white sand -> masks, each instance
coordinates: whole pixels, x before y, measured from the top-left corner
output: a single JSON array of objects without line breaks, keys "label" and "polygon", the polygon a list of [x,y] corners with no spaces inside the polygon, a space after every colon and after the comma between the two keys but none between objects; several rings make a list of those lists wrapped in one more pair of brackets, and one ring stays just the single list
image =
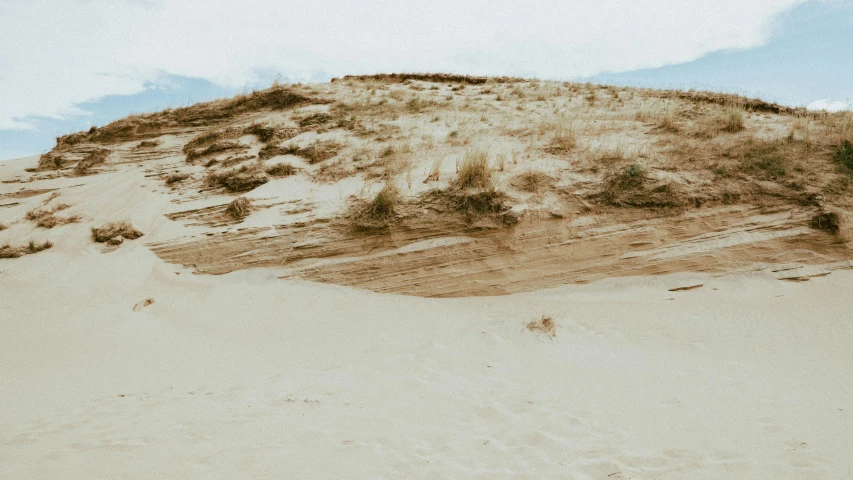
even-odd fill
[{"label": "white sand", "polygon": [[[156,479],[223,478],[366,479],[371,478],[810,479],[853,479],[853,295],[853,272],[843,270],[802,283],[781,282],[767,273],[713,277],[684,274],[650,278],[628,278],[503,297],[431,299],[385,295],[322,284],[280,280],[272,270],[246,270],[220,276],[200,276],[160,260],[144,245],[181,226],[162,217],[170,207],[167,197],[153,195],[133,166],[87,178],[87,184],[62,190],[62,199],[86,221],[45,231],[18,221],[2,234],[18,245],[34,234],[57,241],[53,249],[0,263],[0,479]],[[89,224],[129,217],[147,236],[106,254],[86,237]],[[524,323],[550,314],[560,325],[554,338],[525,330]],[[19,206],[0,209],[0,221],[14,220],[43,197],[33,197]],[[8,176],[33,163],[7,162],[2,175]],[[51,187],[81,183],[77,178],[40,182]],[[700,283],[704,287],[676,293],[667,289]],[[133,310],[145,298],[155,303]]]}]

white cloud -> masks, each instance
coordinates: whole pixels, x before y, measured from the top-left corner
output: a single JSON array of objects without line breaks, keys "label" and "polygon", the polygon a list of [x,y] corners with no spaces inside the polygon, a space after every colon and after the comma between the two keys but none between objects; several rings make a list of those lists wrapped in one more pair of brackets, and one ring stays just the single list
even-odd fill
[{"label": "white cloud", "polygon": [[829,112],[836,112],[844,110],[848,108],[849,104],[845,102],[837,101],[830,102],[828,99],[820,99],[822,100],[817,100],[808,104],[807,107],[808,110],[823,110]]},{"label": "white cloud", "polygon": [[0,5],[0,129],[21,127],[28,115],[69,115],[74,105],[107,95],[135,93],[144,90],[146,82],[161,78],[163,73],[206,78],[223,85],[238,87],[252,82],[258,70],[278,71],[288,78],[307,79],[320,70],[331,75],[384,71],[450,71],[477,74],[499,74],[565,78],[685,62],[715,49],[756,47],[767,38],[772,17],[803,0],[722,0],[717,2],[672,0],[621,1],[461,0],[410,1],[370,0],[356,2],[313,0],[268,1],[252,0],[83,0],[1,0]]}]

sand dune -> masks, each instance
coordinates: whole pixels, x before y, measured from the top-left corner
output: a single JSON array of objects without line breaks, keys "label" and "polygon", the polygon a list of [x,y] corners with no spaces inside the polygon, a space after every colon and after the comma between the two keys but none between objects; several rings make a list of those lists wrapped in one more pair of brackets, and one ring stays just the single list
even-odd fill
[{"label": "sand dune", "polygon": [[[853,411],[851,262],[847,175],[835,149],[841,119],[811,118],[811,138],[802,139],[797,112],[757,101],[746,104],[744,131],[707,133],[732,98],[503,79],[479,83],[464,77],[401,80],[377,77],[274,89],[230,100],[132,118],[60,139],[56,149],[43,156],[0,162],[0,280],[0,478],[345,478],[832,479],[853,477]],[[486,149],[488,183],[459,185],[466,160]],[[95,243],[90,229],[121,221],[144,235],[114,233]],[[573,146],[552,108],[577,112]],[[377,210],[375,198],[389,184],[398,193],[390,210]],[[667,115],[674,104],[677,128],[668,130],[644,115]],[[227,207],[240,197],[248,200],[238,215]],[[527,328],[547,317],[554,330]]]}]

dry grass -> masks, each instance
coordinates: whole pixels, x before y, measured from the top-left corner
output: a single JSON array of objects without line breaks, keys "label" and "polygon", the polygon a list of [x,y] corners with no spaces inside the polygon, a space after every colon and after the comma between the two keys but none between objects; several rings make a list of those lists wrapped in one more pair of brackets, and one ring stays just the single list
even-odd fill
[{"label": "dry grass", "polygon": [[239,168],[222,172],[217,172],[209,174],[204,180],[204,184],[211,187],[222,187],[233,192],[243,192],[251,190],[260,186],[268,182],[269,178],[264,174],[259,171],[261,165],[257,163],[252,165],[245,165]]},{"label": "dry grass", "polygon": [[546,149],[549,153],[558,154],[564,154],[574,149],[577,144],[577,138],[574,131],[573,123],[569,121],[565,117],[561,116],[553,125],[553,135]]},{"label": "dry grass", "polygon": [[175,183],[181,182],[189,178],[192,175],[185,173],[174,173],[166,177],[165,182],[166,185],[171,185]]},{"label": "dry grass", "polygon": [[540,319],[529,322],[525,325],[528,330],[534,332],[541,333],[551,337],[555,337],[557,325],[552,317],[543,315]]},{"label": "dry grass", "polygon": [[679,127],[676,123],[676,109],[675,102],[672,101],[668,101],[663,104],[658,126],[663,130],[675,133],[679,131]]},{"label": "dry grass", "polygon": [[235,151],[235,150],[244,151],[249,150],[249,146],[233,141],[220,141],[203,148],[191,150],[186,154],[186,161],[192,163],[198,159],[226,152]]},{"label": "dry grass", "polygon": [[153,148],[157,147],[160,143],[159,141],[153,140],[145,140],[136,145],[135,149],[142,149]]},{"label": "dry grass", "polygon": [[136,239],[144,235],[143,233],[134,228],[129,222],[113,222],[97,227],[92,227],[91,230],[92,237],[95,242],[102,243],[107,242],[116,237],[121,237],[130,240]]},{"label": "dry grass", "polygon": [[225,209],[226,214],[236,219],[242,219],[248,216],[252,210],[251,201],[244,197],[239,197],[231,202]]},{"label": "dry grass", "polygon": [[834,212],[824,212],[819,213],[812,218],[810,222],[811,227],[825,231],[831,234],[838,234],[842,225],[842,221],[841,216]]},{"label": "dry grass", "polygon": [[265,171],[267,174],[276,177],[284,177],[296,174],[296,169],[291,165],[287,163],[278,163],[267,168]]},{"label": "dry grass", "polygon": [[35,222],[38,227],[49,229],[57,226],[79,222],[82,218],[78,215],[73,215],[66,217],[61,217],[54,214],[57,212],[69,208],[69,205],[65,204],[58,204],[53,207],[42,209],[39,208],[31,210],[26,214],[25,219]]},{"label": "dry grass", "polygon": [[109,155],[111,150],[105,149],[98,149],[89,153],[88,155],[78,162],[74,169],[74,173],[78,175],[84,175],[88,173],[90,168],[104,163]]},{"label": "dry grass", "polygon": [[304,148],[300,148],[294,151],[293,153],[306,159],[311,164],[318,163],[327,160],[336,156],[343,147],[342,145],[334,141],[320,141],[312,144]]},{"label": "dry grass", "polygon": [[352,213],[350,218],[355,231],[367,231],[387,228],[389,224],[395,216],[400,199],[400,195],[398,190],[394,184],[389,181],[383,187],[377,195],[370,202],[357,202],[353,208]]},{"label": "dry grass", "polygon": [[4,258],[8,259],[13,258],[18,258],[22,256],[39,252],[53,247],[53,243],[48,240],[38,245],[35,241],[31,241],[25,246],[13,247],[7,244],[0,246],[0,259]]},{"label": "dry grass", "polygon": [[730,133],[735,133],[745,130],[744,119],[745,113],[741,104],[732,104],[725,107],[724,118],[724,125],[723,130]]},{"label": "dry grass", "polygon": [[488,154],[485,150],[472,149],[465,152],[463,159],[459,167],[456,183],[459,188],[471,188],[494,189],[492,170],[488,163]]},{"label": "dry grass", "polygon": [[546,188],[554,184],[554,179],[544,173],[532,171],[528,171],[517,175],[513,180],[511,184],[517,189],[523,192],[534,193]]}]

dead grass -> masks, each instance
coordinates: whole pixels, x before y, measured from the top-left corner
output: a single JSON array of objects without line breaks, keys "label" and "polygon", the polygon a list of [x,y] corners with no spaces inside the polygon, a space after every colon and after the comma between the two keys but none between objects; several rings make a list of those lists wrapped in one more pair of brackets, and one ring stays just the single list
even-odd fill
[{"label": "dead grass", "polygon": [[225,209],[226,214],[236,219],[242,219],[246,217],[251,213],[252,209],[251,201],[244,197],[239,197],[231,202]]},{"label": "dead grass", "polygon": [[840,215],[834,212],[830,212],[822,211],[813,217],[810,222],[811,227],[817,229],[822,230],[834,235],[839,233],[842,224],[842,220]]},{"label": "dead grass", "polygon": [[252,165],[245,165],[239,168],[222,172],[215,172],[208,175],[204,180],[204,184],[211,187],[223,187],[232,192],[243,192],[251,190],[260,186],[268,182],[269,178],[263,173],[259,171],[262,164],[256,163]]},{"label": "dead grass", "polygon": [[243,151],[249,150],[249,146],[233,141],[220,141],[203,148],[191,150],[186,154],[186,162],[193,163],[198,159],[226,152],[238,150]]},{"label": "dead grass", "polygon": [[304,158],[311,164],[315,164],[327,160],[336,156],[343,147],[342,145],[334,141],[320,141],[303,148],[296,149],[293,153],[294,154]]},{"label": "dead grass", "polygon": [[187,173],[174,173],[166,177],[165,182],[166,185],[170,185],[181,182],[191,177],[191,175]]},{"label": "dead grass", "polygon": [[527,171],[516,176],[512,181],[511,185],[522,192],[535,193],[540,191],[554,184],[554,179],[544,173],[532,171]]},{"label": "dead grass", "polygon": [[74,169],[74,173],[78,175],[84,175],[88,173],[90,168],[104,163],[111,152],[109,149],[98,149],[91,152],[78,162]]},{"label": "dead grass", "polygon": [[27,220],[35,222],[38,227],[49,229],[62,225],[79,222],[82,218],[78,215],[72,215],[65,217],[55,215],[56,212],[69,208],[68,204],[58,204],[50,208],[39,208],[28,211],[25,217]]},{"label": "dead grass", "polygon": [[471,188],[494,189],[492,171],[488,163],[488,155],[487,151],[476,149],[466,151],[459,167],[456,181],[456,185],[461,189]]},{"label": "dead grass", "polygon": [[600,192],[591,197],[608,205],[620,207],[655,208],[667,208],[683,206],[686,202],[676,190],[668,183],[654,185],[647,177],[645,169],[636,162],[620,171],[605,178]]},{"label": "dead grass", "polygon": [[134,228],[129,222],[113,222],[97,227],[92,227],[91,230],[92,238],[95,242],[102,243],[107,242],[116,237],[121,237],[129,240],[133,240],[143,236],[143,233]]},{"label": "dead grass", "polygon": [[153,140],[145,140],[136,145],[135,149],[142,149],[153,148],[157,147],[160,143],[159,141]]},{"label": "dead grass", "polygon": [[745,130],[744,119],[745,113],[742,106],[738,104],[731,104],[726,107],[725,112],[723,130],[729,133],[735,133]]},{"label": "dead grass", "polygon": [[276,177],[284,177],[296,174],[296,170],[291,164],[285,163],[278,163],[267,168],[265,171],[267,174]]},{"label": "dead grass", "polygon": [[525,325],[528,331],[544,334],[550,337],[555,337],[557,325],[553,318],[549,316],[542,315],[540,319],[529,322]]},{"label": "dead grass", "polygon": [[14,247],[8,244],[0,246],[0,259],[7,259],[18,258],[22,256],[39,252],[53,247],[54,243],[47,241],[39,244],[34,241],[30,241],[27,246],[22,246]]},{"label": "dead grass", "polygon": [[370,202],[358,202],[354,205],[351,217],[352,225],[355,230],[369,230],[382,229],[386,228],[396,215],[397,206],[400,202],[400,196],[399,191],[391,181],[385,183],[383,187],[375,197]]}]

